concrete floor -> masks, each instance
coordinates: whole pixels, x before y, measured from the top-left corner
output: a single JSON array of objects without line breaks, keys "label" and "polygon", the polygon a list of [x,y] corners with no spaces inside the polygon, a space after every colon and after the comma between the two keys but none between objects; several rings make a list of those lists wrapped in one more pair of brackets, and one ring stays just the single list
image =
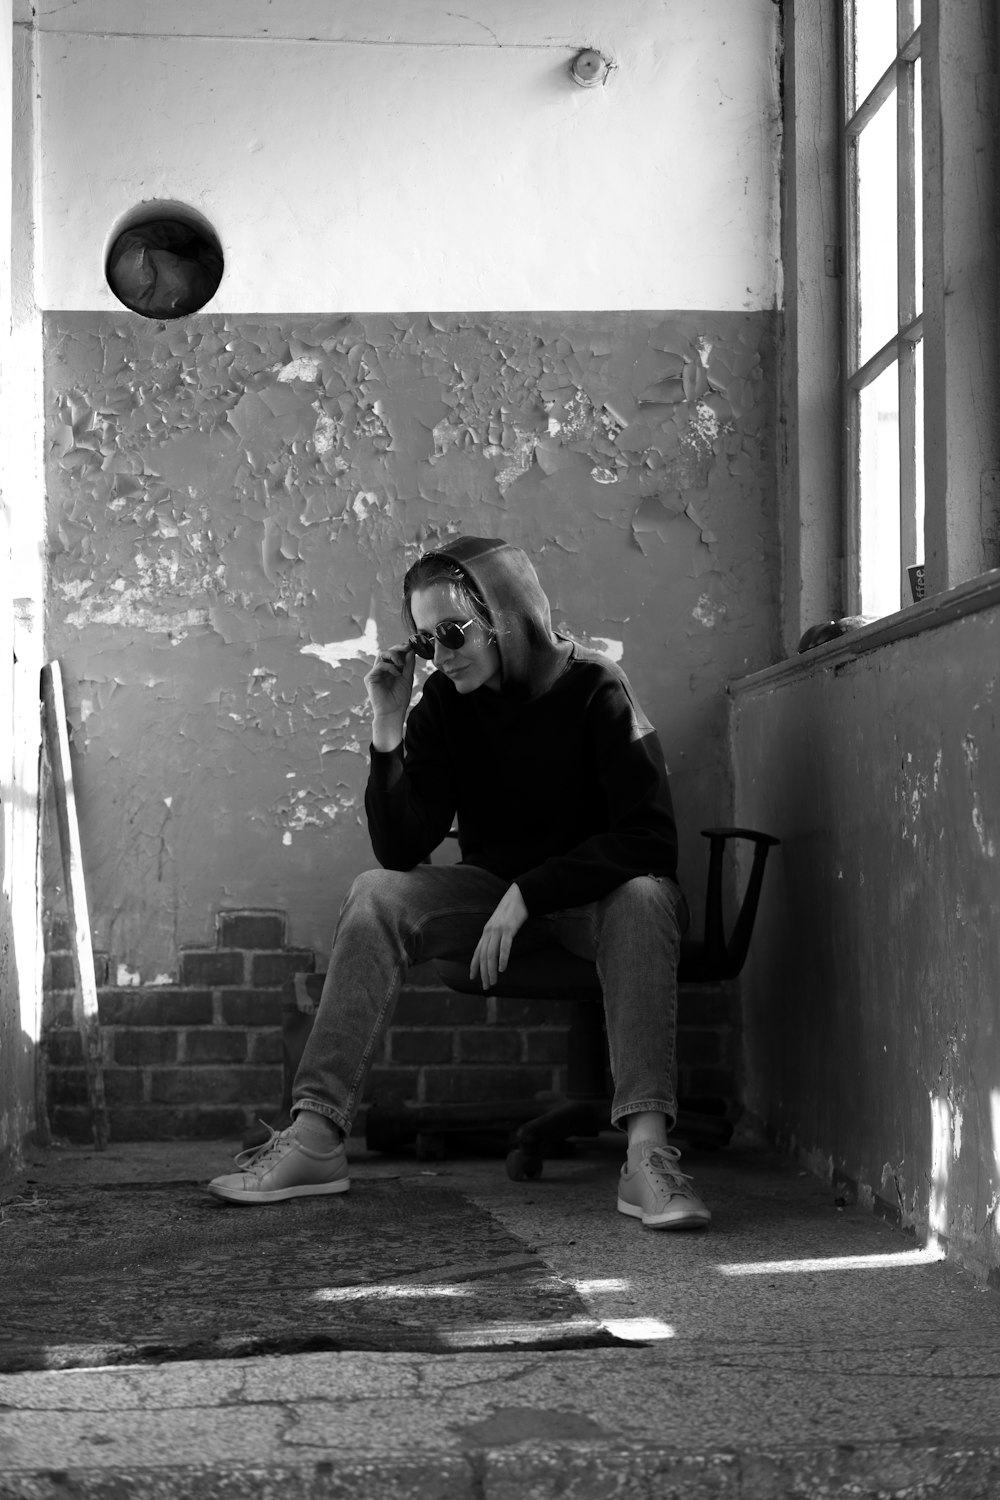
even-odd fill
[{"label": "concrete floor", "polygon": [[[491,1213],[577,1289],[594,1316],[633,1343],[598,1349],[440,1354],[329,1353],[0,1376],[0,1500],[64,1497],[333,1496],[353,1500],[547,1500],[551,1497],[763,1500],[767,1497],[1000,1497],[1000,1296],[857,1207],[839,1208],[825,1183],[751,1147],[685,1156],[685,1164],[715,1217],[708,1233],[655,1233],[614,1211],[618,1142],[607,1140],[547,1166],[539,1182],[512,1183],[499,1160],[452,1160],[430,1164],[351,1151],[354,1179],[431,1171]],[[237,1142],[118,1145],[101,1154],[78,1148],[33,1153],[23,1178],[2,1190],[5,1199],[35,1184],[206,1179],[226,1169]]]}]

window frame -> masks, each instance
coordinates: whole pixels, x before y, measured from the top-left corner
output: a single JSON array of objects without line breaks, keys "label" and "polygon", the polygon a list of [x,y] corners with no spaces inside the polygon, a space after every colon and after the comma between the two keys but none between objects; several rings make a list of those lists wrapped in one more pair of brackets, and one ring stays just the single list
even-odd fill
[{"label": "window frame", "polygon": [[[844,246],[843,311],[845,542],[847,605],[849,615],[863,612],[864,586],[862,576],[861,393],[891,367],[896,366],[898,386],[899,517],[898,608],[912,601],[907,566],[923,561],[923,536],[917,535],[917,515],[923,508],[923,495],[918,496],[917,422],[918,394],[916,382],[917,346],[923,339],[923,299],[917,295],[915,239],[917,220],[915,153],[915,66],[921,55],[921,27],[915,23],[915,0],[896,0],[896,53],[868,94],[858,101],[854,78],[856,0],[841,0],[841,69],[842,89],[841,162],[842,242]],[[897,290],[896,333],[863,361],[861,357],[860,258],[861,249],[859,149],[863,132],[895,97],[897,187],[896,280]]]},{"label": "window frame", "polygon": [[[914,185],[922,194],[923,328],[923,429],[925,598],[931,599],[1000,567],[1000,342],[997,331],[998,92],[996,71],[998,11],[996,0],[921,0],[921,96],[923,169]],[[816,5],[814,0],[786,0],[783,12],[784,171],[782,178],[782,240],[785,298],[778,325],[778,480],[783,549],[782,640],[786,655],[793,655],[806,628],[854,612],[854,522],[848,520],[843,318],[843,164],[840,143],[843,91],[841,5]],[[947,211],[940,183],[948,184]]]}]

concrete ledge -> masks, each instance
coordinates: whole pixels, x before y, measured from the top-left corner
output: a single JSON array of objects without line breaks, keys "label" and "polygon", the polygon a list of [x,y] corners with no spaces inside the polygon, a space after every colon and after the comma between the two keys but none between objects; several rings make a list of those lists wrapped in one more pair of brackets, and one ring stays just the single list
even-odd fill
[{"label": "concrete ledge", "polygon": [[[618,1352],[520,1357],[327,1355],[116,1371],[2,1377],[3,1387],[17,1381],[20,1395],[3,1417],[5,1459],[0,1499],[199,1500],[204,1497],[376,1500],[418,1496],[423,1500],[600,1500],[629,1495],[667,1500],[772,1500],[782,1494],[872,1500],[985,1497],[1000,1490],[1000,1439],[987,1420],[979,1436],[893,1434],[891,1422],[878,1434],[877,1403],[855,1439],[820,1439],[824,1410],[793,1400],[804,1374],[759,1343],[746,1352],[759,1362],[751,1378],[708,1369],[679,1349],[668,1362],[633,1350],[631,1372]],[[844,1362],[837,1378],[826,1371],[834,1404],[852,1380],[859,1398],[866,1384],[865,1357]],[[700,1446],[708,1434],[691,1407],[697,1400],[712,1430],[732,1411],[731,1441]],[[782,1443],[773,1419],[784,1404],[797,1407],[798,1439]],[[663,1409],[671,1387],[676,1401],[673,1422]],[[759,1396],[756,1432],[750,1432],[754,1391]],[[813,1428],[814,1442],[803,1441],[803,1428]]]},{"label": "concrete ledge", "polygon": [[996,569],[864,626],[848,630],[844,635],[804,653],[792,655],[782,661],[729,683],[728,691],[733,698],[770,688],[784,681],[807,676],[815,671],[834,668],[865,653],[983,611],[1000,608],[1000,569]]},{"label": "concrete ledge", "polygon": [[656,1447],[640,1453],[623,1449],[551,1445],[525,1452],[484,1448],[421,1460],[403,1455],[366,1461],[347,1458],[305,1459],[298,1465],[199,1464],[147,1469],[134,1464],[115,1471],[81,1468],[0,1477],[0,1500],[203,1500],[350,1500],[569,1500],[606,1500],[619,1494],[659,1500],[773,1500],[780,1496],[823,1496],[825,1500],[971,1500],[994,1495],[1000,1482],[1000,1446],[991,1444],[980,1449],[942,1445],[915,1448],[891,1443],[843,1448],[821,1454],[813,1451],[689,1454]]}]

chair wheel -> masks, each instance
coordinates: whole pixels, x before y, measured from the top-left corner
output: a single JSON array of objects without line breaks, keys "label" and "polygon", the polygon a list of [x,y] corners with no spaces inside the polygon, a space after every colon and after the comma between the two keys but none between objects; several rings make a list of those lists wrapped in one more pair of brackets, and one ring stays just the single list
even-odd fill
[{"label": "chair wheel", "polygon": [[418,1161],[441,1161],[445,1159],[446,1153],[446,1146],[444,1136],[440,1134],[425,1132],[419,1132],[416,1137],[415,1144],[415,1153]]},{"label": "chair wheel", "polygon": [[506,1166],[508,1177],[513,1181],[534,1180],[541,1176],[543,1168],[543,1161],[540,1156],[527,1152],[523,1147],[516,1147],[508,1153],[506,1160]]}]

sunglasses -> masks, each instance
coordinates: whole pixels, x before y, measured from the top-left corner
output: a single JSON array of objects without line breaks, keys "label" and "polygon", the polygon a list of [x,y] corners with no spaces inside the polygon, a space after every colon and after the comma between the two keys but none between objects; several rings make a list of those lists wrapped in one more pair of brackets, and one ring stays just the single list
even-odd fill
[{"label": "sunglasses", "polygon": [[463,623],[455,621],[448,621],[438,624],[433,631],[419,631],[410,637],[409,643],[417,655],[428,660],[433,658],[436,640],[453,652],[459,650],[466,644],[465,633],[477,621],[472,618]]}]

